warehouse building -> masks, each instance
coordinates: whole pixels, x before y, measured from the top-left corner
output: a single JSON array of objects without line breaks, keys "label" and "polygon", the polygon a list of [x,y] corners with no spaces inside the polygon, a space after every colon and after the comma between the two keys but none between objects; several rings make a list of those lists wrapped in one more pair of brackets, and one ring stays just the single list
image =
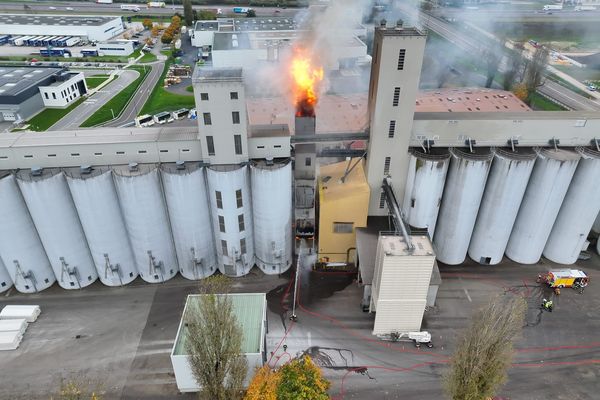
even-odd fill
[{"label": "warehouse building", "polygon": [[26,66],[14,67],[8,67],[2,66],[0,70],[0,121],[14,121],[25,120],[36,114],[46,106],[51,107],[65,107],[87,91],[83,74],[67,72],[61,68],[31,67]]},{"label": "warehouse building", "polygon": [[0,17],[0,34],[14,35],[43,36],[52,36],[50,35],[78,37],[90,41],[105,41],[123,32],[124,28],[121,18],[117,16],[94,16],[96,15],[82,16],[48,15],[34,14],[2,14]]},{"label": "warehouse building", "polygon": [[96,48],[99,56],[128,56],[133,53],[134,49],[134,45],[132,41],[112,41],[106,42],[98,43]]}]

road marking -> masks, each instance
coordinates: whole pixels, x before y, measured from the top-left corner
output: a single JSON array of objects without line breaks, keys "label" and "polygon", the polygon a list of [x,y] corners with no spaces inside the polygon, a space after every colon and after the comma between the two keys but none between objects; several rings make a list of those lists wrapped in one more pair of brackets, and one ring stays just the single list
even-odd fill
[{"label": "road marking", "polygon": [[467,299],[470,301],[468,302],[472,302],[472,300],[469,294],[467,289],[465,288],[463,288],[465,295],[466,293]]}]

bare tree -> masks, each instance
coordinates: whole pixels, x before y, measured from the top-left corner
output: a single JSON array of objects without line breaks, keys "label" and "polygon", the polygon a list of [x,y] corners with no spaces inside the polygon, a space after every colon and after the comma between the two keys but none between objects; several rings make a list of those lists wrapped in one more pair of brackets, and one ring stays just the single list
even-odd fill
[{"label": "bare tree", "polygon": [[499,296],[494,298],[486,305],[477,311],[472,318],[470,327],[465,331],[456,344],[456,349],[452,357],[449,370],[444,374],[444,384],[446,392],[452,400],[483,400],[492,397],[507,378],[507,370],[512,360],[513,349],[512,342],[521,332],[527,308],[527,303],[523,298],[516,296],[509,297]]},{"label": "bare tree", "polygon": [[504,74],[503,79],[503,90],[511,90],[516,83],[521,81],[520,75],[523,67],[523,58],[522,49],[515,48],[509,52],[507,59],[507,68]]},{"label": "bare tree", "polygon": [[536,49],[527,66],[524,82],[529,93],[533,93],[539,87],[545,83],[544,77],[548,61],[549,52],[546,46],[541,45]]},{"label": "bare tree", "polygon": [[225,295],[229,292],[230,283],[227,277],[221,275],[211,277],[203,280],[200,286],[200,294],[198,302],[191,302],[188,306],[185,316],[185,322],[187,330],[187,339],[185,343],[185,348],[189,356],[192,372],[201,388],[200,393],[200,398],[215,400],[227,400],[240,398],[243,384],[247,371],[247,361],[241,352],[242,338],[242,331],[236,319],[231,299]]},{"label": "bare tree", "polygon": [[498,45],[494,45],[485,49],[481,53],[483,59],[484,59],[486,67],[486,80],[485,87],[489,89],[492,85],[496,74],[498,70],[500,61],[502,56],[503,49]]}]

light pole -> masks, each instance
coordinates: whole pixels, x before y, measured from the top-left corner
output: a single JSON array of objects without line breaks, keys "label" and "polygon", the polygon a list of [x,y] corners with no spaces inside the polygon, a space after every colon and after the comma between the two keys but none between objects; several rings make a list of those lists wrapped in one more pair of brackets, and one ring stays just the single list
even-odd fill
[{"label": "light pole", "polygon": [[112,119],[115,119],[114,112],[112,108],[111,107],[110,111],[111,109]]}]

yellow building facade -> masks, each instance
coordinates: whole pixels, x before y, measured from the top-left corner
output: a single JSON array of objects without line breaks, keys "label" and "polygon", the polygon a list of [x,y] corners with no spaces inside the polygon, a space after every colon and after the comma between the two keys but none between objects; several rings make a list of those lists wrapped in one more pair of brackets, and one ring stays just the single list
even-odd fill
[{"label": "yellow building facade", "polygon": [[355,253],[356,228],[367,226],[367,220],[370,192],[370,188],[365,175],[363,158],[355,158],[347,161],[321,166],[319,171],[318,186],[318,202],[317,206],[318,222],[317,234],[318,248],[318,261],[322,263],[354,263]]}]

